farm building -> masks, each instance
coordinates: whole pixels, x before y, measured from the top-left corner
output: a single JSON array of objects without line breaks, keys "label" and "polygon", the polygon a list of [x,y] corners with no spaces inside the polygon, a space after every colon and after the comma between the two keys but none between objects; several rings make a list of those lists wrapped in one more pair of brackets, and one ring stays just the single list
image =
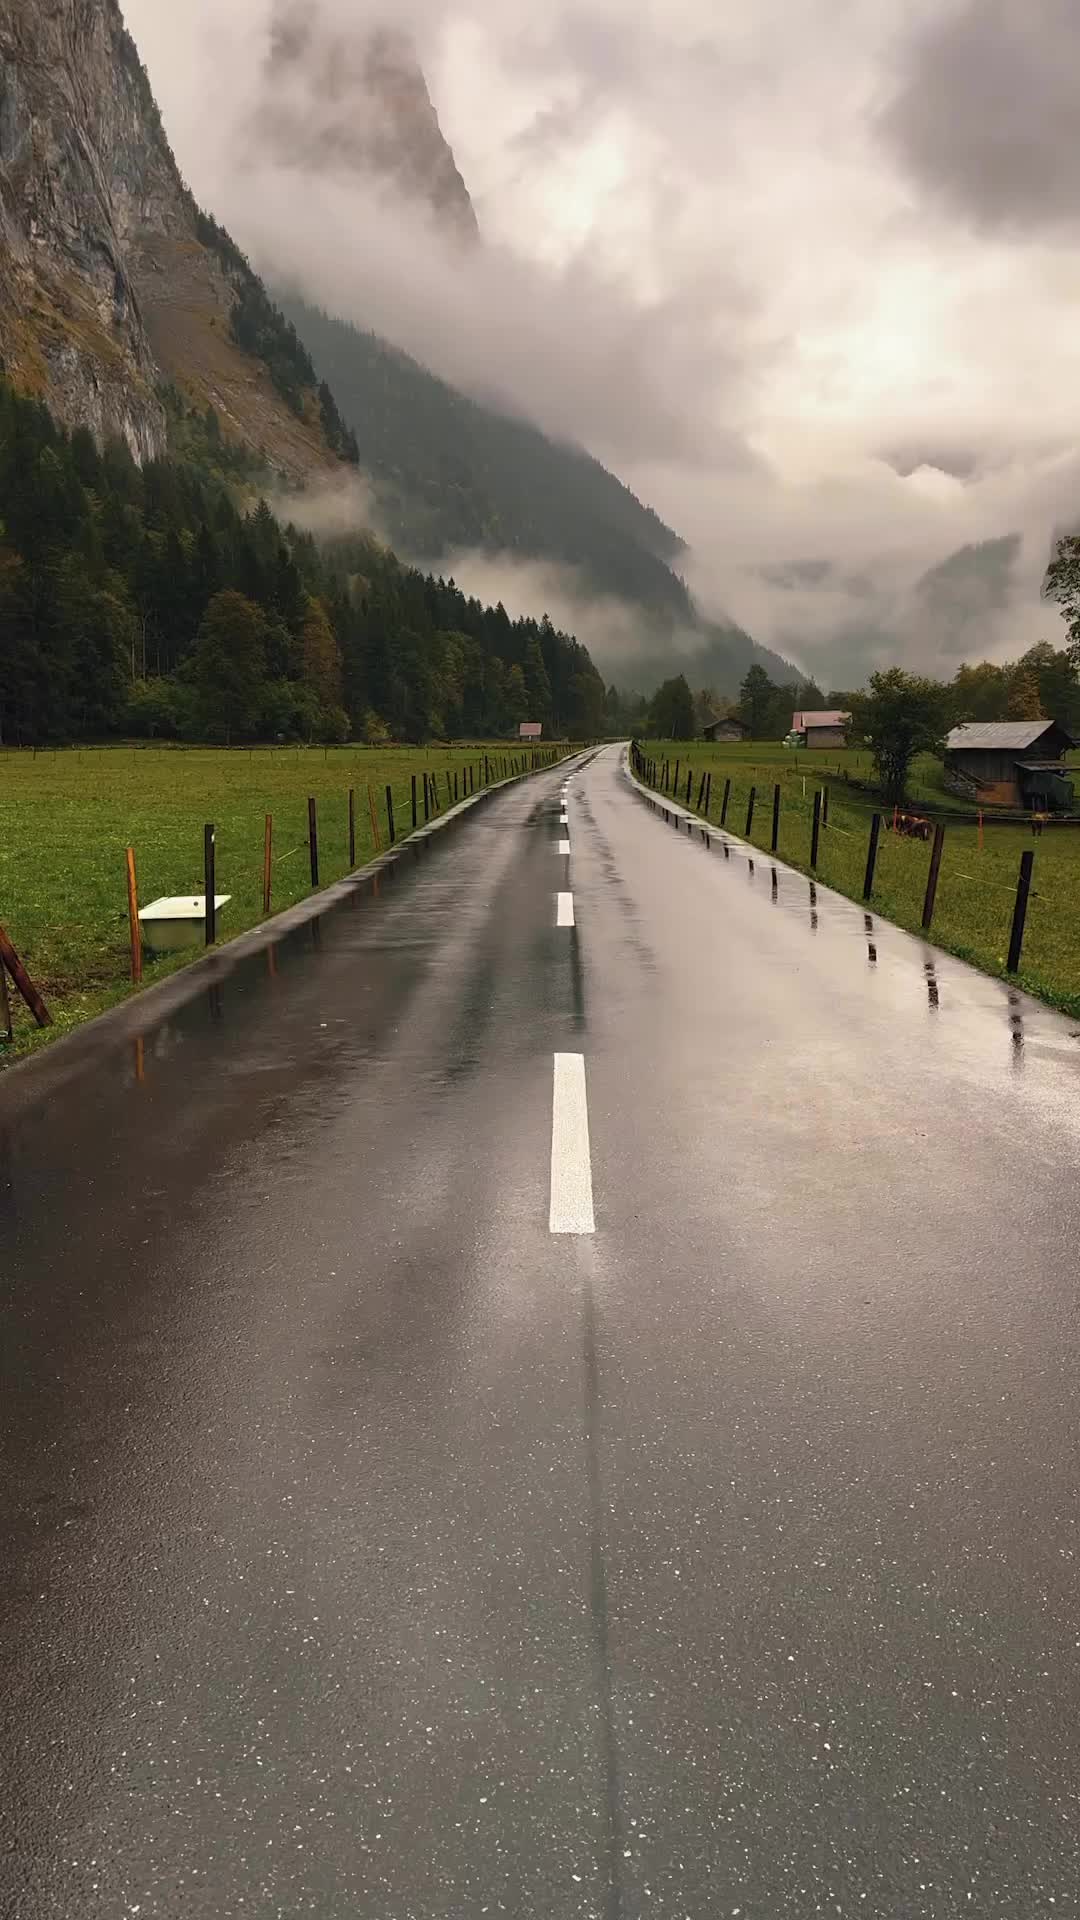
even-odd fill
[{"label": "farm building", "polygon": [[732,716],[722,718],[714,718],[702,727],[702,737],[705,741],[727,743],[740,742],[747,737],[748,729],[742,722]]},{"label": "farm building", "polygon": [[797,711],[793,716],[791,732],[801,737],[801,742],[809,749],[820,749],[843,748],[846,743],[846,728],[850,720],[850,715],[839,710]]},{"label": "farm building", "polygon": [[1037,811],[1071,811],[1074,803],[1073,777],[1062,756],[1078,742],[1055,721],[1033,720],[967,724],[951,730],[946,742],[945,779],[950,789],[986,804],[1030,808]]}]

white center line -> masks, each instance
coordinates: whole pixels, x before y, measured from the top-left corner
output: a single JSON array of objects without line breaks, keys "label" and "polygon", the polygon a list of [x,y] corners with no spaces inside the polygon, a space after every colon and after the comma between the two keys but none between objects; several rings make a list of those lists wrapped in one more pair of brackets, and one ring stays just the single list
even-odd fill
[{"label": "white center line", "polygon": [[573,927],[575,924],[574,897],[572,892],[560,891],[557,895],[557,927]]},{"label": "white center line", "polygon": [[549,1226],[552,1234],[593,1234],[595,1230],[584,1055],[556,1053],[554,1057],[550,1211]]},{"label": "white center line", "polygon": [[569,856],[571,848],[569,839],[562,839],[557,844],[557,853]]},{"label": "white center line", "polygon": [[560,816],[560,820],[559,824],[562,826],[568,826],[568,816],[564,811]]}]

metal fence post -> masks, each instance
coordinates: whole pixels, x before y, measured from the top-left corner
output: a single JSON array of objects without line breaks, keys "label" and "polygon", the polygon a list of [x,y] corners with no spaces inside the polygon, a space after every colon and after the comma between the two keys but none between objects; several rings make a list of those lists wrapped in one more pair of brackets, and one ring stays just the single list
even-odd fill
[{"label": "metal fence post", "polygon": [[205,945],[212,946],[216,939],[216,833],[213,823],[207,823],[204,827],[204,875]]},{"label": "metal fence post", "polygon": [[755,805],[756,793],[756,785],[751,785],[748,802],[745,831],[745,837],[749,838],[752,828]]},{"label": "metal fence post", "polygon": [[872,896],[881,823],[881,815],[876,811],[872,816],[864,881],[863,898],[868,901]]},{"label": "metal fence post", "polygon": [[816,869],[819,855],[820,826],[821,822],[821,793],[818,789],[814,795],[811,839],[810,862],[812,870]]},{"label": "metal fence post", "polygon": [[393,845],[395,841],[395,834],[393,804],[391,785],[387,784],[385,790],[386,807],[389,837],[389,844]]},{"label": "metal fence post", "polygon": [[781,785],[777,782],[774,786],[771,843],[771,851],[775,854],[778,849],[781,797]]},{"label": "metal fence post", "polygon": [[720,823],[721,827],[725,826],[727,815],[732,783],[730,777],[726,777],[720,817]]},{"label": "metal fence post", "polygon": [[936,826],[930,862],[921,923],[923,930],[929,930],[933,916],[941,864],[945,829],[944,824],[940,823]]},{"label": "metal fence post", "polygon": [[417,781],[415,773],[411,777],[411,828],[414,833],[417,828]]},{"label": "metal fence post", "polygon": [[1031,884],[1034,856],[1033,850],[1021,854],[1020,869],[1011,932],[1007,969],[1010,974],[1019,971]]},{"label": "metal fence post", "polygon": [[317,822],[317,806],[315,797],[308,797],[308,819],[310,875],[312,889],[316,889],[319,883],[318,827]]}]

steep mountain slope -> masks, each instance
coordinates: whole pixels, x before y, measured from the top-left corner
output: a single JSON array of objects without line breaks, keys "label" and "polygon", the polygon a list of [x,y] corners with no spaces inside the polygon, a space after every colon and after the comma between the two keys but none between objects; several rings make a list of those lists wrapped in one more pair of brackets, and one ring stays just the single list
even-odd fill
[{"label": "steep mountain slope", "polygon": [[178,174],[146,77],[115,0],[5,0],[0,16],[0,357],[14,384],[46,400],[60,419],[71,426],[88,425],[100,437],[119,433],[140,460],[163,452],[167,425],[158,386],[167,379],[194,405],[215,407],[225,431],[294,480],[334,464],[307,358],[275,315],[256,277],[224,234],[200,213]]},{"label": "steep mountain slope", "polygon": [[603,622],[587,640],[606,673],[648,692],[673,669],[672,638],[678,633],[682,650],[677,662],[693,680],[732,695],[754,659],[779,679],[791,678],[790,666],[735,626],[703,621],[676,569],[685,546],[676,533],[596,460],[579,448],[553,441],[529,422],[502,414],[464,395],[385,342],[313,308],[293,293],[275,290],[275,297],[336,395],[344,418],[356,434],[361,464],[373,480],[379,517],[397,550],[427,563],[440,563],[467,548],[570,568],[581,596],[613,597],[641,610],[640,643],[631,657],[604,644]]},{"label": "steep mountain slope", "polygon": [[443,133],[411,41],[405,33],[387,26],[372,32],[366,22],[343,23],[309,0],[279,0],[274,12],[271,51],[263,73],[262,99],[248,136],[284,164],[321,174],[345,172],[381,178],[398,191],[429,206],[444,229],[454,229],[463,240],[476,241],[480,235],[470,196]]},{"label": "steep mountain slope", "polygon": [[581,450],[554,442],[528,422],[502,415],[465,396],[386,343],[310,307],[298,297],[275,289],[275,299],[302,338],[322,376],[328,380],[348,421],[356,426],[363,464],[374,480],[380,513],[395,545],[436,560],[470,545],[574,565],[596,592],[619,594],[676,617],[689,618],[689,598],[670,567],[683,548],[676,534],[601,465]]}]

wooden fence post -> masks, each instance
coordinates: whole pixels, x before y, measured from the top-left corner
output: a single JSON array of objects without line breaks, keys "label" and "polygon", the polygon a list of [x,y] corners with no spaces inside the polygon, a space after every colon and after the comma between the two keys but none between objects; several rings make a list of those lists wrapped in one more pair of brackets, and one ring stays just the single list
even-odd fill
[{"label": "wooden fence post", "polygon": [[923,908],[921,924],[924,931],[930,930],[936,901],[936,895],[941,865],[945,828],[943,823],[938,823],[935,831]]},{"label": "wooden fence post", "polygon": [[4,929],[0,925],[0,964],[4,964],[22,998],[32,1013],[38,1027],[43,1028],[51,1024],[51,1017],[43,999],[26,970],[19,956]]},{"label": "wooden fence post", "polygon": [[212,946],[216,940],[216,835],[214,823],[207,823],[204,827],[204,934],[206,947]]},{"label": "wooden fence post", "polygon": [[1020,869],[1011,931],[1007,970],[1013,975],[1019,970],[1031,884],[1034,856],[1033,850],[1021,854]]},{"label": "wooden fence post", "polygon": [[372,786],[369,780],[367,786],[370,819],[371,823],[374,847],[376,852],[381,853],[382,849],[381,836],[378,824],[377,813]]},{"label": "wooden fence post", "polygon": [[315,797],[308,796],[308,832],[311,887],[314,891],[319,885],[319,871],[317,805]]},{"label": "wooden fence post", "polygon": [[880,812],[875,812],[872,816],[864,881],[863,899],[868,901],[872,896],[881,823]]},{"label": "wooden fence post", "polygon": [[138,915],[137,881],[134,849],[128,847],[125,854],[126,868],[131,964],[131,977],[134,984],[142,983],[143,967],[141,928]]},{"label": "wooden fence post", "polygon": [[269,813],[265,815],[264,828],[263,902],[263,916],[268,916],[271,910],[272,876],[273,817]]}]

